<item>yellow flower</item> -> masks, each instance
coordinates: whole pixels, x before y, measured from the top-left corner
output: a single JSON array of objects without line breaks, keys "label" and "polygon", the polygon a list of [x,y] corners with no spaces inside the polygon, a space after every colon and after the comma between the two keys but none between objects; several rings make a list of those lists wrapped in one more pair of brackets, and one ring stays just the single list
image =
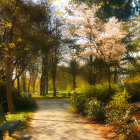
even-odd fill
[{"label": "yellow flower", "polygon": [[23,40],[19,37],[17,41],[20,42]]},{"label": "yellow flower", "polygon": [[16,47],[15,46],[15,43],[9,43],[9,47],[12,48]]}]

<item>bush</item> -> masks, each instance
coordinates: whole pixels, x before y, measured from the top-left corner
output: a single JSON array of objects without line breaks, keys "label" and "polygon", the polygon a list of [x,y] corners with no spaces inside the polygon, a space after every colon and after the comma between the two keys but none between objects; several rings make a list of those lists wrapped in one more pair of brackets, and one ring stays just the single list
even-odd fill
[{"label": "bush", "polygon": [[75,111],[75,112],[84,114],[84,112],[86,100],[83,95],[84,94],[74,93],[73,92],[72,97],[71,104],[73,108]]},{"label": "bush", "polygon": [[25,97],[23,97],[21,96],[17,89],[13,88],[11,93],[12,93],[13,100],[14,104],[16,110],[21,110],[29,108],[36,108],[37,106],[36,102],[34,102],[36,101],[31,98]]},{"label": "bush", "polygon": [[109,87],[108,83],[104,83],[102,86],[98,87],[98,91],[99,91],[97,96],[97,100],[98,100],[104,103],[108,103],[112,98],[113,95],[115,95],[115,93],[119,91],[119,87],[118,89],[117,85],[113,84],[111,84],[111,94],[109,91]]},{"label": "bush", "polygon": [[86,99],[94,98],[97,99],[97,100],[107,104],[111,99],[112,95],[114,95],[117,91],[118,93],[118,87],[114,84],[111,85],[112,89],[111,90],[111,94],[109,91],[109,87],[107,83],[102,84],[104,85],[92,85],[94,86],[89,85],[85,85],[80,88],[77,89],[76,92],[82,94],[83,94],[83,97],[84,95]]},{"label": "bush", "polygon": [[133,117],[133,113],[135,109],[129,105],[127,101],[130,97],[126,91],[125,89],[124,91],[113,96],[113,100],[111,101],[107,107],[107,122],[111,125],[113,125],[116,130],[124,140],[136,140],[137,138],[136,130],[137,128],[136,120]]},{"label": "bush", "polygon": [[0,82],[0,101],[7,99],[6,98],[6,86],[4,82]]},{"label": "bush", "polygon": [[[28,108],[36,108],[37,106],[36,102],[31,98],[26,97],[22,97],[21,95],[16,88],[12,88],[11,91],[12,96],[14,105],[15,106],[15,110],[22,110]],[[0,83],[0,100],[6,99],[6,84],[4,83]],[[7,103],[3,105],[5,106],[3,106],[6,111],[8,110],[7,108],[7,104]]]},{"label": "bush", "polygon": [[36,108],[37,106],[36,102],[31,98],[25,97],[20,97],[22,98],[18,98],[17,100],[14,100],[15,109],[18,110],[23,110],[29,108]]},{"label": "bush", "polygon": [[104,114],[106,114],[104,105],[100,102],[95,99],[91,99],[87,101],[86,104],[85,111],[91,119],[95,120],[96,121],[101,121],[101,122],[105,121],[106,117],[106,115]]},{"label": "bush", "polygon": [[124,86],[128,92],[129,92],[131,96],[130,101],[135,102],[136,102],[140,101],[140,76],[138,76],[140,75],[136,76],[130,79],[127,79],[124,84]]}]

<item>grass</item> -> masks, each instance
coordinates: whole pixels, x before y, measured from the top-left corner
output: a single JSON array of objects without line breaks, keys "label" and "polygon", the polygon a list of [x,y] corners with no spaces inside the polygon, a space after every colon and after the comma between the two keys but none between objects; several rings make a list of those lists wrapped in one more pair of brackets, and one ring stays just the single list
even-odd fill
[{"label": "grass", "polygon": [[53,93],[49,93],[45,96],[40,96],[40,94],[38,94],[32,95],[32,98],[35,99],[55,99],[64,98],[68,98],[69,96],[68,97],[68,92],[57,92],[56,95],[56,97],[53,97]]},{"label": "grass", "polygon": [[13,113],[15,114],[10,114],[9,111],[6,115],[6,118],[8,121],[13,120],[21,120],[22,121],[21,128],[27,128],[28,126],[28,122],[31,117],[32,116],[34,111],[36,110],[34,109],[29,109],[27,110],[20,111]]}]

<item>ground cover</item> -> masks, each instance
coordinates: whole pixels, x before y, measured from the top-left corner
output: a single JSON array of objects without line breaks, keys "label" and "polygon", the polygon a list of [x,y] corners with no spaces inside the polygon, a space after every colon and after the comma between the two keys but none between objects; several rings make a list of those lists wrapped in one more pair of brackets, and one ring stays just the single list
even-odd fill
[{"label": "ground cover", "polygon": [[56,99],[67,98],[71,97],[68,95],[68,92],[58,92],[56,95],[56,97],[53,96],[53,93],[49,93],[45,96],[40,96],[40,94],[33,94],[32,97],[34,99]]},{"label": "ground cover", "polygon": [[30,120],[34,113],[35,109],[25,109],[27,110],[19,111],[15,112],[14,114],[10,114],[9,111],[6,115],[6,117],[7,121],[14,120],[21,120],[22,122],[20,129],[23,128],[27,128],[28,126],[29,120]]}]

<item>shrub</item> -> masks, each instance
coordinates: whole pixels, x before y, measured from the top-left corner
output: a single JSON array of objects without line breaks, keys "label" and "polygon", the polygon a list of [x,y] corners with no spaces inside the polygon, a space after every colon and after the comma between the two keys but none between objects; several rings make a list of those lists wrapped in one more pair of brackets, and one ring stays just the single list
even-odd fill
[{"label": "shrub", "polygon": [[[31,98],[26,97],[22,97],[21,95],[16,88],[12,88],[11,91],[12,96],[14,105],[15,106],[15,110],[22,110],[28,108],[36,108],[37,106],[36,102]],[[6,99],[6,87],[5,83],[0,83],[0,100]],[[7,108],[7,104],[7,103],[3,105],[5,106],[3,106],[6,111],[8,110]]]},{"label": "shrub", "polygon": [[104,122],[106,118],[105,108],[103,104],[95,99],[91,99],[87,101],[86,104],[85,111],[91,119],[95,120],[96,121],[100,121]]},{"label": "shrub", "polygon": [[6,99],[6,86],[4,82],[0,82],[0,101],[1,101],[5,99]]},{"label": "shrub", "polygon": [[37,105],[35,101],[36,100],[31,99],[33,98],[23,97],[21,96],[17,89],[13,88],[12,90],[12,94],[14,105],[16,110],[22,110],[28,108],[36,108],[37,106]]},{"label": "shrub", "polygon": [[107,104],[111,99],[112,95],[114,95],[117,91],[118,93],[118,87],[114,84],[111,85],[112,89],[111,90],[111,94],[109,91],[109,87],[107,83],[102,84],[104,85],[92,85],[94,86],[89,85],[85,85],[80,88],[79,88],[75,91],[78,93],[84,94],[82,95],[85,96],[86,99],[94,98],[102,102]]},{"label": "shrub", "polygon": [[36,108],[37,106],[36,102],[34,102],[36,101],[31,98],[25,97],[20,97],[22,98],[18,98],[17,100],[14,100],[15,109],[18,110],[23,110],[29,108]]},{"label": "shrub", "polygon": [[107,122],[111,125],[113,125],[116,130],[124,140],[135,140],[137,137],[136,130],[137,128],[136,121],[133,117],[133,113],[135,109],[129,105],[127,101],[130,97],[126,91],[125,89],[124,91],[113,96],[113,100],[111,101],[107,107]]},{"label": "shrub", "polygon": [[135,102],[136,102],[140,101],[140,76],[138,76],[140,75],[136,76],[130,79],[130,78],[125,81],[124,86],[128,92],[129,92],[131,96],[130,101]]},{"label": "shrub", "polygon": [[98,91],[97,100],[98,100],[104,103],[108,103],[112,98],[112,97],[115,93],[119,91],[119,87],[118,89],[117,85],[113,84],[111,84],[111,94],[109,91],[109,87],[108,83],[104,83],[101,87],[98,87],[99,93]]},{"label": "shrub", "polygon": [[72,96],[71,104],[73,108],[75,111],[75,112],[80,113],[82,113],[83,115],[84,111],[85,105],[86,100],[83,95],[84,94],[77,93],[73,93]]}]

